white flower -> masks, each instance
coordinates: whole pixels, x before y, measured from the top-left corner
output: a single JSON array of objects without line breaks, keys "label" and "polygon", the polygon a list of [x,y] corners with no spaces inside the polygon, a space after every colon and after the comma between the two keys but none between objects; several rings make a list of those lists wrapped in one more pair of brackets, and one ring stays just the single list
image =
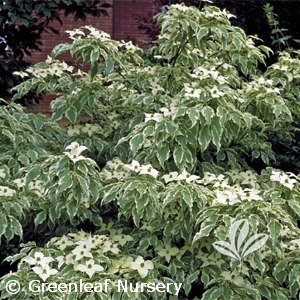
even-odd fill
[{"label": "white flower", "polygon": [[100,265],[96,264],[95,263],[93,259],[87,260],[85,264],[80,264],[76,266],[76,270],[78,270],[82,272],[85,272],[90,278],[97,272],[101,272],[105,269]]},{"label": "white flower", "polygon": [[164,107],[159,110],[163,113],[164,117],[172,116],[176,111],[176,107],[170,107],[170,109]]},{"label": "white flower", "polygon": [[77,156],[81,154],[83,151],[87,149],[87,147],[85,146],[78,146],[80,145],[76,142],[73,142],[64,149],[66,150],[71,150],[70,154],[73,154]]},{"label": "white flower", "polygon": [[124,164],[124,168],[127,170],[136,172],[138,173],[140,171],[141,167],[139,162],[135,160],[134,159],[130,165],[128,164]]},{"label": "white flower", "polygon": [[46,266],[51,262],[55,260],[51,257],[45,257],[45,255],[41,252],[35,252],[34,255],[34,257],[26,257],[21,260],[24,261],[30,265],[42,266]]},{"label": "white flower", "polygon": [[181,10],[179,11],[185,12],[189,11],[189,7],[186,6],[181,4],[174,4],[170,7],[173,9],[173,8],[176,9]]},{"label": "white flower", "polygon": [[272,170],[272,175],[270,176],[270,180],[279,182],[284,186],[292,190],[295,184],[297,183],[296,176],[295,174],[289,172],[285,173],[280,171],[276,171]]},{"label": "white flower", "polygon": [[18,178],[20,179],[16,179],[12,181],[16,184],[18,188],[21,188],[25,186],[26,184],[25,178]]},{"label": "white flower", "polygon": [[204,184],[202,185],[207,185],[216,181],[217,181],[217,179],[216,175],[208,172],[205,172],[203,178],[197,181],[199,183]]},{"label": "white flower", "polygon": [[115,254],[117,254],[121,251],[120,250],[117,246],[117,244],[110,241],[105,241],[101,250],[104,253],[109,252],[109,251]]},{"label": "white flower", "polygon": [[16,192],[15,190],[10,188],[6,186],[0,186],[0,196],[9,197],[13,196]]},{"label": "white flower", "polygon": [[179,249],[176,247],[171,247],[170,245],[166,245],[168,246],[164,246],[166,247],[162,249],[158,252],[158,255],[165,258],[168,263],[170,262],[172,256],[176,256],[179,252]]},{"label": "white flower", "polygon": [[161,122],[159,121],[163,120],[163,114],[158,113],[150,114],[145,113],[145,123],[149,121],[154,120],[156,122]]},{"label": "white flower", "polygon": [[232,170],[224,173],[230,176],[233,182],[236,182],[239,178],[240,180],[241,175],[240,177],[240,173],[238,169],[234,169]]},{"label": "white flower", "polygon": [[76,262],[77,261],[85,257],[89,258],[93,258],[93,256],[89,249],[83,245],[79,245],[81,246],[77,246],[72,252],[72,253],[75,257]]},{"label": "white flower", "polygon": [[217,190],[216,193],[216,197],[215,201],[220,204],[231,205],[233,205],[240,202],[237,195],[234,191],[230,190],[220,191],[222,190]]},{"label": "white flower", "polygon": [[117,242],[122,246],[124,246],[128,241],[132,241],[134,239],[129,235],[122,234],[120,235],[116,234],[111,236],[112,240],[113,241]]},{"label": "white flower", "polygon": [[167,174],[161,177],[164,179],[165,183],[166,183],[178,180],[178,172],[172,172],[168,174]]},{"label": "white flower", "polygon": [[58,268],[60,269],[62,265],[66,263],[66,258],[63,256],[59,256],[55,258],[57,259],[56,260],[58,263]]},{"label": "white flower", "polygon": [[250,185],[253,187],[255,187],[256,183],[257,180],[255,174],[251,171],[249,170],[245,172],[241,172],[240,175],[243,180],[242,180],[241,184],[245,184]]},{"label": "white flower", "polygon": [[64,154],[65,154],[75,163],[81,160],[87,160],[95,164],[95,162],[94,161],[90,159],[80,155],[83,151],[87,149],[87,147],[83,146],[78,146],[80,145],[76,142],[72,142],[71,144],[66,147],[66,150],[70,150],[70,152],[64,152]]},{"label": "white flower", "polygon": [[188,183],[189,183],[193,182],[199,179],[201,177],[194,175],[192,175],[189,173],[184,169],[182,173],[178,176],[178,180],[184,180]]},{"label": "white flower", "polygon": [[219,91],[217,87],[213,87],[210,91],[211,97],[214,98],[218,98],[223,96],[226,94],[223,92]]},{"label": "white flower", "polygon": [[69,240],[66,236],[63,236],[57,240],[54,244],[62,251],[66,248],[66,247],[74,245],[73,244],[73,242]]},{"label": "white flower", "polygon": [[151,271],[154,267],[152,261],[147,260],[145,261],[143,257],[139,256],[138,256],[135,261],[131,263],[130,268],[134,270],[137,270],[141,277],[144,278],[148,275],[149,271],[150,269]]},{"label": "white flower", "polygon": [[55,269],[51,269],[49,265],[39,265],[41,266],[36,266],[31,269],[44,280],[44,281],[51,276],[57,274],[58,272],[59,271]]},{"label": "white flower", "polygon": [[155,169],[149,164],[147,165],[145,165],[141,166],[140,171],[139,173],[141,174],[145,174],[153,176],[154,178],[158,178],[157,177],[159,173],[159,171]]},{"label": "white flower", "polygon": [[251,189],[244,189],[246,190],[241,190],[239,193],[239,195],[242,201],[243,200],[249,200],[247,201],[256,200],[262,200],[262,199],[259,195],[260,191],[259,190]]},{"label": "white flower", "polygon": [[119,169],[117,168],[123,165],[122,161],[118,158],[117,157],[112,160],[107,162],[106,166],[109,167],[109,168],[114,170]]},{"label": "white flower", "polygon": [[278,65],[279,64],[275,64],[271,66],[273,69],[284,71],[288,71],[288,66]]}]

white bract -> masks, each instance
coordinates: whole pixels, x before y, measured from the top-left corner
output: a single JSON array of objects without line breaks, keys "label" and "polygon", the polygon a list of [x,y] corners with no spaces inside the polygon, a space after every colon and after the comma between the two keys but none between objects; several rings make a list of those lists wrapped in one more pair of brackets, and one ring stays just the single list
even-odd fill
[{"label": "white bract", "polygon": [[41,278],[45,281],[51,276],[57,274],[59,270],[53,269],[48,265],[39,265],[41,266],[36,266],[31,269]]},{"label": "white bract", "polygon": [[144,278],[148,275],[149,271],[150,269],[151,271],[154,267],[152,261],[148,260],[145,261],[143,257],[142,256],[138,256],[135,261],[131,263],[130,267],[134,270],[137,270],[141,277]]},{"label": "white bract", "polygon": [[78,270],[87,274],[91,278],[96,272],[100,272],[104,271],[104,268],[100,265],[95,263],[93,259],[91,259],[87,261],[86,260],[85,264],[79,264],[76,266],[76,270]]},{"label": "white bract", "polygon": [[85,146],[80,146],[77,142],[73,142],[65,148],[67,149],[65,150],[70,150],[70,152],[62,152],[70,158],[70,160],[74,162],[74,164],[79,161],[83,160],[91,162],[92,164],[96,164],[95,163],[92,159],[84,157],[85,156],[80,155],[81,153],[87,149],[89,149]]},{"label": "white bract", "polygon": [[10,188],[6,186],[0,186],[0,196],[9,197],[14,196],[12,195],[16,194],[16,190]]},{"label": "white bract", "polygon": [[34,253],[34,257],[31,257],[29,256],[22,259],[24,261],[30,265],[42,266],[46,266],[46,265],[55,260],[51,257],[46,257],[43,253],[38,251]]},{"label": "white bract", "polygon": [[294,186],[298,181],[295,179],[297,178],[296,175],[290,172],[285,173],[281,171],[278,171],[272,170],[272,173],[269,180],[279,182],[284,186],[292,190]]}]

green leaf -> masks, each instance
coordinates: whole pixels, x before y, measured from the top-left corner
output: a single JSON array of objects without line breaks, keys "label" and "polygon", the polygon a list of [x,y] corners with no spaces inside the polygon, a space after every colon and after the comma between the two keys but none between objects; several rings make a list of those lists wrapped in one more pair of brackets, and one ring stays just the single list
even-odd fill
[{"label": "green leaf", "polygon": [[105,62],[106,70],[105,68],[106,74],[108,74],[112,73],[112,72],[114,69],[114,63],[111,59],[107,59]]},{"label": "green leaf", "polygon": [[60,179],[58,183],[57,194],[60,193],[61,193],[66,190],[72,187],[73,183],[73,180],[70,174],[67,174],[61,178]]},{"label": "green leaf", "polygon": [[36,180],[40,174],[41,171],[40,166],[35,166],[31,168],[28,172],[26,176],[26,180],[27,184],[34,180]]},{"label": "green leaf", "polygon": [[214,110],[210,107],[208,106],[206,106],[202,108],[201,112],[205,119],[206,123],[205,125],[211,126],[209,125],[211,125],[211,121],[213,117],[215,114]]},{"label": "green leaf", "polygon": [[73,106],[72,106],[66,111],[65,115],[66,113],[66,117],[70,120],[70,122],[74,124],[76,122],[78,115],[77,109]]},{"label": "green leaf", "polygon": [[183,151],[182,147],[176,145],[174,149],[173,154],[174,160],[177,167],[180,168],[181,164],[183,160],[184,155],[184,151]]},{"label": "green leaf", "polygon": [[130,143],[130,148],[134,155],[140,148],[141,148],[144,141],[144,138],[142,134],[139,134],[135,135],[135,136],[131,138]]},{"label": "green leaf", "polygon": [[69,201],[71,202],[67,202],[65,206],[66,206],[67,214],[69,218],[70,221],[72,221],[76,214],[78,210],[78,206],[76,201]]},{"label": "green leaf", "polygon": [[0,211],[0,236],[1,236],[5,233],[8,223],[7,225],[7,220],[6,216],[2,213]]},{"label": "green leaf", "polygon": [[45,211],[41,211],[43,212],[38,213],[34,220],[35,224],[36,229],[37,227],[37,226],[41,224],[45,221],[47,217],[47,213]]},{"label": "green leaf", "polygon": [[22,226],[19,221],[15,218],[11,216],[10,217],[10,223],[13,231],[15,235],[18,235],[22,240],[23,234],[23,230]]},{"label": "green leaf", "polygon": [[168,145],[166,144],[159,148],[159,149],[157,153],[157,158],[161,166],[164,168],[164,162],[168,160],[170,154],[170,150]]},{"label": "green leaf", "polygon": [[148,204],[149,198],[148,194],[143,194],[142,197],[136,198],[135,197],[135,202],[137,210],[139,211],[143,211],[147,204]]},{"label": "green leaf", "polygon": [[214,287],[210,289],[204,293],[201,299],[204,300],[215,300],[219,299],[219,297],[223,294],[224,290],[224,288],[222,287]]},{"label": "green leaf", "polygon": [[187,111],[190,121],[191,119],[192,124],[191,127],[194,127],[199,119],[200,115],[199,117],[199,112],[195,109],[191,108]]},{"label": "green leaf", "polygon": [[280,235],[281,228],[281,224],[277,221],[274,219],[272,220],[268,223],[268,229],[270,233],[270,236],[274,243],[275,242],[276,242],[278,238]]},{"label": "green leaf", "polygon": [[274,269],[274,271],[273,273],[276,280],[281,283],[282,285],[285,280],[288,274],[287,267],[289,263],[289,261],[288,259],[284,259],[277,263]]},{"label": "green leaf", "polygon": [[208,147],[210,143],[211,139],[211,135],[208,125],[207,127],[206,125],[201,127],[199,134],[198,142],[199,142],[201,148],[201,152],[204,152]]},{"label": "green leaf", "polygon": [[216,146],[218,151],[220,150],[221,145],[221,141],[223,129],[222,124],[221,126],[219,118],[214,118],[213,123],[212,121],[211,129],[212,141],[215,145]]}]

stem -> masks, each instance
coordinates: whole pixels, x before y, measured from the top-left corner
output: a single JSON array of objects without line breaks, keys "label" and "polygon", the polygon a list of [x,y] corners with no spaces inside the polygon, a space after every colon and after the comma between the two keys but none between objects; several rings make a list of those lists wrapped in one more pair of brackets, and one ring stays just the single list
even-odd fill
[{"label": "stem", "polygon": [[182,52],[184,48],[188,42],[188,39],[185,40],[185,41],[178,50],[174,57],[172,58],[170,62],[172,66],[173,67],[174,67],[176,63],[178,58]]}]

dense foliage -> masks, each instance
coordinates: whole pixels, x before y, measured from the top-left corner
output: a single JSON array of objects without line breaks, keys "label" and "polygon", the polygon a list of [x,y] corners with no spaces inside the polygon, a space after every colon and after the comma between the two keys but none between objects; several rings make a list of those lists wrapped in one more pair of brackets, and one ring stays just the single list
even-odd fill
[{"label": "dense foliage", "polygon": [[[168,13],[156,16],[161,32],[153,47],[144,51],[129,43],[114,41],[107,34],[89,26],[69,32],[72,42],[56,46],[48,60],[18,74],[28,80],[16,87],[15,100],[32,91],[51,94],[57,98],[50,104],[53,112],[51,120],[38,115],[27,114],[16,104],[1,108],[1,198],[0,233],[3,243],[9,243],[14,236],[23,236],[22,228],[34,222],[36,232],[55,232],[55,236],[45,243],[30,242],[23,244],[20,253],[6,258],[10,262],[18,262],[18,270],[3,276],[0,286],[4,299],[167,299],[165,292],[118,293],[114,288],[106,293],[55,293],[35,294],[27,288],[30,280],[50,282],[101,282],[106,280],[125,279],[137,282],[183,283],[181,290],[171,289],[170,299],[289,299],[298,299],[300,290],[300,228],[300,189],[298,156],[287,164],[289,157],[281,148],[292,143],[299,129],[300,63],[297,54],[282,53],[278,61],[263,72],[258,68],[271,53],[270,48],[255,45],[255,39],[229,23],[232,15],[213,6],[206,6],[201,9],[179,5],[169,6]],[[22,283],[22,290],[13,296],[6,291],[6,285],[12,279]],[[82,69],[68,65],[58,57],[67,52],[83,65]],[[67,128],[58,124],[64,117],[70,122]]]},{"label": "dense foliage", "polygon": [[44,1],[37,0],[33,1],[29,0],[6,0],[0,2],[0,70],[1,74],[0,83],[0,97],[8,99],[12,96],[10,89],[15,85],[20,82],[20,78],[13,75],[13,71],[22,70],[28,66],[28,59],[23,57],[30,54],[32,50],[39,50],[41,42],[42,33],[48,30],[58,34],[58,30],[51,26],[51,22],[56,20],[62,23],[61,16],[61,11],[66,15],[74,15],[75,20],[81,19],[85,19],[87,15],[99,16],[107,14],[106,8],[110,5],[103,0],[92,0],[88,1],[82,0],[52,0]]}]

